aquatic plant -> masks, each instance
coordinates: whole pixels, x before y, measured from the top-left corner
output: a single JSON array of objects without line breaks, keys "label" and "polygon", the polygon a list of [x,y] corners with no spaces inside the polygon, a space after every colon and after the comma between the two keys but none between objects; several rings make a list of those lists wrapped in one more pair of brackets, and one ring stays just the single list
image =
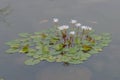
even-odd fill
[{"label": "aquatic plant", "polygon": [[60,26],[58,23],[60,21],[56,18],[53,19],[54,27],[49,27],[51,28],[44,31],[38,32],[34,32],[33,34],[25,33],[21,33],[19,34],[20,38],[6,43],[10,48],[5,52],[10,53],[19,53],[24,54],[30,58],[25,61],[25,64],[30,65],[32,65],[40,63],[41,61],[56,62],[62,62],[66,64],[78,64],[82,63],[86,60],[88,60],[88,58],[94,54],[101,52],[104,47],[109,45],[108,44],[111,42],[111,35],[108,33],[97,34],[96,35],[95,30],[92,29],[92,27],[82,25],[79,23],[77,23],[77,20],[71,20],[70,25],[71,26],[65,25]]}]

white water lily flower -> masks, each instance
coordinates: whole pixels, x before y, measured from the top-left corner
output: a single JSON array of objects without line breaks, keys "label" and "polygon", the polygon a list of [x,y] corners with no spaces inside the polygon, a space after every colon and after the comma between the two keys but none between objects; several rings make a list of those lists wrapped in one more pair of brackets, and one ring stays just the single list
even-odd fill
[{"label": "white water lily flower", "polygon": [[57,28],[60,30],[64,30],[69,28],[69,26],[68,25],[64,25]]},{"label": "white water lily flower", "polygon": [[73,24],[77,23],[77,20],[71,20],[70,24],[71,23]]},{"label": "white water lily flower", "polygon": [[62,26],[61,26],[57,28],[60,30],[64,30]]},{"label": "white water lily flower", "polygon": [[91,27],[87,26],[83,26],[81,27],[83,31],[84,28],[84,30],[88,30],[91,31],[93,29]]},{"label": "white water lily flower", "polygon": [[75,31],[72,31],[68,34],[74,35],[75,33]]},{"label": "white water lily flower", "polygon": [[59,20],[58,18],[53,18],[53,22],[57,23]]},{"label": "white water lily flower", "polygon": [[70,27],[67,25],[63,25],[64,30],[65,29],[68,29]]},{"label": "white water lily flower", "polygon": [[91,27],[87,27],[87,29],[91,31],[93,29]]},{"label": "white water lily flower", "polygon": [[76,23],[75,25],[76,27],[80,27],[82,25],[80,23]]},{"label": "white water lily flower", "polygon": [[87,30],[87,26],[81,26],[82,30]]}]

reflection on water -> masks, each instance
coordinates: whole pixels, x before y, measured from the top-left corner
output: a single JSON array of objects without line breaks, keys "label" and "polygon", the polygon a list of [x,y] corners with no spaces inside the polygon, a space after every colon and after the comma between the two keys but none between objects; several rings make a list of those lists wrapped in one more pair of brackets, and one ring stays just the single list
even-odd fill
[{"label": "reflection on water", "polygon": [[[9,1],[10,7],[11,5],[14,10],[11,15],[11,10],[9,6],[0,8],[0,76],[4,76],[6,80],[69,80],[120,80],[120,50],[120,30],[120,26],[119,28],[120,22],[120,9],[119,11],[120,5],[120,0],[4,0],[0,0],[0,5],[3,5],[2,1],[8,2]],[[53,63],[41,62],[40,64],[33,66],[25,66],[23,63],[26,58],[25,56],[16,54],[11,55],[5,54],[4,55],[4,51],[8,48],[3,44],[7,41],[17,38],[17,34],[21,32],[33,32],[38,31],[47,27],[52,26],[52,24],[50,24],[49,19],[53,16],[58,17],[61,21],[59,22],[65,23],[65,22],[70,20],[71,19],[76,19],[82,23],[91,26],[97,30],[95,31],[102,32],[108,32],[112,33],[113,40],[110,46],[110,47],[105,48],[102,53],[93,56],[87,61],[83,64],[77,65],[71,65],[67,67],[64,66],[60,64]],[[5,27],[8,25],[3,25],[3,24],[8,22],[10,21],[14,22],[13,27]]]},{"label": "reflection on water", "polygon": [[49,66],[45,69],[39,72],[38,72],[36,77],[37,79],[35,80],[91,80],[92,74],[92,72],[87,68],[80,66],[71,66],[73,65],[69,66],[65,67],[66,66],[62,66],[58,65],[60,66],[52,65],[54,66]]},{"label": "reflection on water", "polygon": [[[119,65],[120,58],[119,45],[112,45],[109,47],[109,51],[106,51],[100,55],[99,55],[88,63],[87,65],[91,71],[94,71],[92,72],[96,73],[94,77],[95,80],[97,79],[97,80],[101,80],[101,79],[104,80],[119,80],[120,78],[119,74],[120,76],[120,68],[119,70],[120,64]],[[114,48],[114,52],[113,50]],[[97,78],[101,78],[99,79]],[[92,61],[92,64],[91,62]]]},{"label": "reflection on water", "polygon": [[6,18],[11,12],[10,6],[7,6],[3,8],[0,8],[0,22],[4,22],[5,23],[9,26],[10,24],[6,19]]}]

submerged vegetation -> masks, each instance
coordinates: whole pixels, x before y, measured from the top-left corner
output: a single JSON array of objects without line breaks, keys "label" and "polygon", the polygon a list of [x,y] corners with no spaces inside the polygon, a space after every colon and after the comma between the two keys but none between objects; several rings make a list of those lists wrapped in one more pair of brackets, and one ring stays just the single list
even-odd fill
[{"label": "submerged vegetation", "polygon": [[64,25],[60,26],[59,24],[59,20],[56,18],[54,18],[53,21],[54,27],[49,27],[51,28],[44,31],[38,32],[32,33],[34,34],[25,33],[21,33],[19,34],[20,38],[6,43],[10,48],[5,52],[10,53],[19,53],[24,54],[30,58],[25,61],[25,64],[30,65],[32,65],[40,63],[41,61],[56,62],[62,62],[66,64],[78,64],[82,63],[86,60],[92,55],[100,52],[106,46],[111,42],[111,35],[108,33],[97,34],[96,35],[95,30],[92,29],[92,27],[82,25],[75,20],[71,20],[70,25]]}]

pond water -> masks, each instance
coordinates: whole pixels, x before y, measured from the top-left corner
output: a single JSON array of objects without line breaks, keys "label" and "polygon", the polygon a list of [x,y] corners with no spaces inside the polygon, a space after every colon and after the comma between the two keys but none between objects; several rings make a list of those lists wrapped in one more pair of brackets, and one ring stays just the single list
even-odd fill
[{"label": "pond water", "polygon": [[[0,12],[0,77],[4,77],[5,79],[6,80],[120,80],[120,30],[120,15],[120,9],[119,11],[120,5],[120,0],[0,0],[0,9],[4,7],[9,5],[9,9],[11,9],[10,13],[6,15],[2,14],[2,12]],[[18,33],[26,32],[30,33],[38,31],[50,27],[48,26],[52,26],[51,21],[52,21],[52,17],[56,17],[60,19],[61,20],[60,22],[64,24],[68,23],[70,19],[75,19],[79,21],[83,24],[91,26],[99,33],[100,32],[108,32],[112,34],[112,41],[110,45],[110,46],[105,48],[104,51],[99,54],[92,56],[89,60],[82,64],[78,65],[74,65],[64,66],[60,63],[56,63],[42,62],[39,64],[32,66],[27,66],[23,63],[26,58],[24,55],[19,54],[15,54],[9,55],[10,54],[5,54],[5,50],[9,48],[3,43],[18,38]]]}]

